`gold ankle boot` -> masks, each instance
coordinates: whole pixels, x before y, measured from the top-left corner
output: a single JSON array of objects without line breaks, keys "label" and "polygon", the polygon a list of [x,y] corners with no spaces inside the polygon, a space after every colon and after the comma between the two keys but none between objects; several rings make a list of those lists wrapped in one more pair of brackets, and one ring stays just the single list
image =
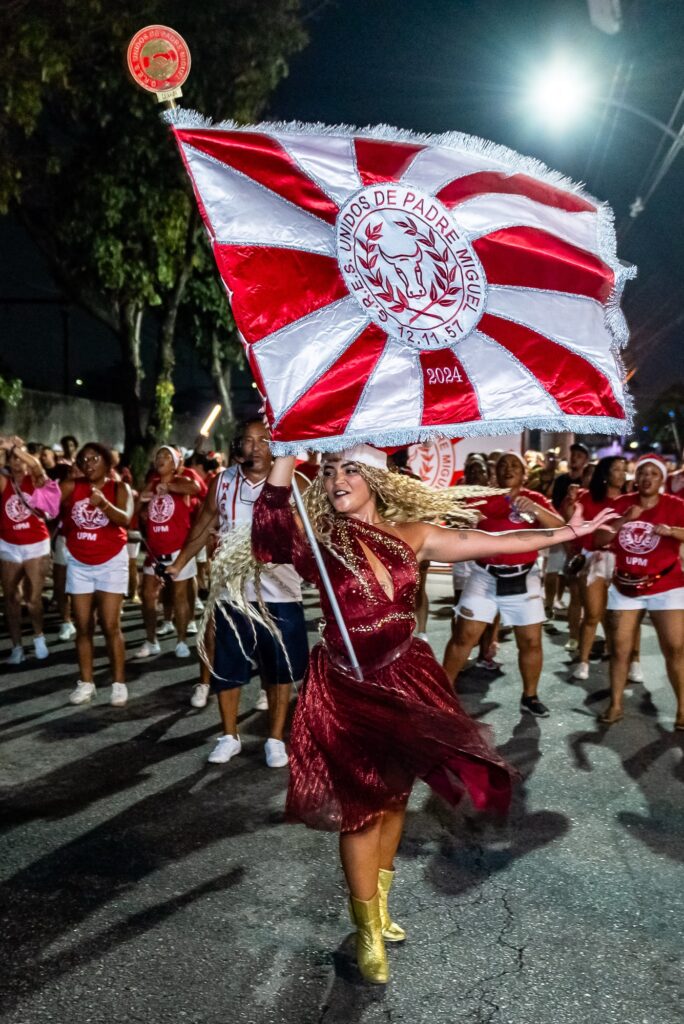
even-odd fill
[{"label": "gold ankle boot", "polygon": [[389,977],[389,971],[382,930],[380,915],[379,897],[377,893],[370,901],[364,901],[350,897],[350,907],[353,921],[356,926],[356,951],[359,970],[366,981],[378,984],[386,984]]},{"label": "gold ankle boot", "polygon": [[405,941],[407,932],[396,923],[392,921],[388,908],[388,898],[394,877],[395,871],[380,868],[378,879],[378,889],[380,916],[383,936],[386,941],[397,943]]}]

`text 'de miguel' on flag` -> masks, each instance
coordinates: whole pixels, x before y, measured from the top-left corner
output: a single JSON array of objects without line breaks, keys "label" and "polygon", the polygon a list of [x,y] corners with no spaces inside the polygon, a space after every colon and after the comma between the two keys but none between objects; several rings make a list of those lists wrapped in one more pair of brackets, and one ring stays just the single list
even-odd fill
[{"label": "text 'de miguel' on flag", "polygon": [[264,396],[277,452],[313,447],[334,450],[362,440],[380,445],[406,444],[434,437],[513,433],[525,428],[625,433],[631,417],[618,350],[627,343],[627,328],[619,306],[624,283],[636,271],[617,260],[612,212],[581,189],[537,162],[490,143],[458,134],[427,138],[386,128],[357,130],[304,125],[213,126],[196,114],[176,110],[167,114],[189,174],[255,379]]}]

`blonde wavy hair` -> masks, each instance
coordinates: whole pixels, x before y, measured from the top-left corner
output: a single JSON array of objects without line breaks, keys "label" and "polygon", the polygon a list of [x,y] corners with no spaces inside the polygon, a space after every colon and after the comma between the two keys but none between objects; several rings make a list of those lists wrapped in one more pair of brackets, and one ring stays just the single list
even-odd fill
[{"label": "blonde wavy hair", "polygon": [[[255,631],[257,624],[265,626],[282,645],[282,637],[263,600],[260,582],[263,574],[277,575],[278,567],[257,562],[252,551],[250,526],[246,525],[231,529],[222,539],[211,563],[210,587],[198,638],[198,653],[208,665],[205,641],[206,630],[215,613],[223,614],[242,647],[242,642],[230,616],[231,608],[241,614]],[[507,492],[485,487],[467,486],[433,489],[417,479],[393,469],[385,470],[357,463],[358,471],[375,495],[378,513],[385,522],[393,524],[440,520],[453,527],[475,527],[479,517],[476,499]],[[322,472],[303,494],[303,502],[317,538],[337,559],[344,560],[332,543],[332,533],[336,519],[341,517],[334,510],[326,494]],[[246,589],[249,582],[254,583],[257,596],[256,606],[246,598]],[[464,504],[465,499],[471,502],[470,508]]]}]

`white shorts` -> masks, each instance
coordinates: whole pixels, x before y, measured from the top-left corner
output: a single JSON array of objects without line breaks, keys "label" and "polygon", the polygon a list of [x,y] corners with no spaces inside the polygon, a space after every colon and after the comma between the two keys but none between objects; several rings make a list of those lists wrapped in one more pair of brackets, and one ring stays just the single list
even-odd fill
[{"label": "white shorts", "polygon": [[49,537],[41,541],[30,544],[16,544],[2,540],[0,540],[0,561],[4,561],[16,564],[22,564],[28,561],[44,557],[50,555],[50,544]]},{"label": "white shorts", "polygon": [[198,563],[206,563],[208,560],[207,549],[205,545],[197,554],[194,560]]},{"label": "white shorts", "polygon": [[114,557],[103,563],[92,565],[80,562],[69,553],[67,555],[67,567],[66,592],[70,594],[91,594],[97,591],[124,595],[128,594],[129,578],[128,554],[125,546]]},{"label": "white shorts", "polygon": [[466,583],[455,612],[458,616],[475,621],[492,623],[499,612],[502,625],[517,626],[524,626],[543,622],[546,618],[541,593],[541,581],[539,571],[535,564],[527,576],[527,593],[518,595],[504,596],[496,596],[496,579],[488,571],[473,563],[472,572]]},{"label": "white shorts", "polygon": [[66,539],[63,535],[58,534],[55,540],[55,545],[53,555],[53,561],[54,565],[65,566],[67,565],[67,556]]},{"label": "white shorts", "polygon": [[611,611],[636,610],[655,611],[684,610],[684,587],[675,588],[649,596],[624,596],[614,584],[609,587],[607,608]]},{"label": "white shorts", "polygon": [[588,586],[599,580],[603,580],[608,584],[613,578],[615,566],[615,556],[611,551],[595,550],[590,551],[584,551],[587,561],[583,573],[584,581]]},{"label": "white shorts", "polygon": [[566,553],[564,545],[560,544],[551,547],[547,549],[546,570],[546,574],[562,573],[566,562]]},{"label": "white shorts", "polygon": [[[192,558],[175,578],[175,582],[180,582],[194,578],[197,574],[197,567],[195,558]],[[150,563],[150,556],[148,555],[143,566],[143,575],[155,576],[154,565]],[[172,553],[171,560],[169,564],[177,558],[180,552],[180,549]]]},{"label": "white shorts", "polygon": [[470,561],[461,561],[453,564],[452,571],[452,575],[454,590],[463,590],[465,584],[471,573],[474,562]]}]

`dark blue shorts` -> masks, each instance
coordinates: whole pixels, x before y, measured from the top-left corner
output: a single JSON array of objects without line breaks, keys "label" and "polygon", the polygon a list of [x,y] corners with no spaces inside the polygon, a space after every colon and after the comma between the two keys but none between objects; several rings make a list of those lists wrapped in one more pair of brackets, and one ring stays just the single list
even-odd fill
[{"label": "dark blue shorts", "polygon": [[242,649],[234,631],[221,610],[215,612],[216,637],[214,662],[212,676],[212,691],[216,692],[243,686],[249,682],[253,671],[252,660],[256,663],[264,685],[285,684],[302,680],[307,668],[309,651],[303,605],[297,602],[268,602],[266,606],[280,630],[290,663],[289,667],[280,642],[263,626],[252,623],[235,611],[226,610],[240,637]]}]

